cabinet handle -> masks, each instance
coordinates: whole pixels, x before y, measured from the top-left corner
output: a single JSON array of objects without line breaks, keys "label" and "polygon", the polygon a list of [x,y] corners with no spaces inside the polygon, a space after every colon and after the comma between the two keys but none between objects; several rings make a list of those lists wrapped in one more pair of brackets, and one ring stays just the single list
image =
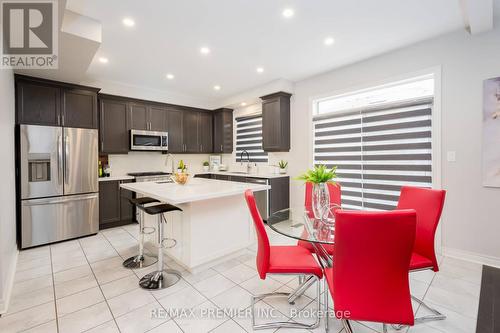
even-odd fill
[{"label": "cabinet handle", "polygon": [[61,114],[60,118],[61,116],[61,122],[60,120],[61,124],[62,125],[64,126],[65,118],[64,119],[64,114]]},{"label": "cabinet handle", "polygon": [[221,144],[220,149],[222,153],[223,150],[223,144]]}]

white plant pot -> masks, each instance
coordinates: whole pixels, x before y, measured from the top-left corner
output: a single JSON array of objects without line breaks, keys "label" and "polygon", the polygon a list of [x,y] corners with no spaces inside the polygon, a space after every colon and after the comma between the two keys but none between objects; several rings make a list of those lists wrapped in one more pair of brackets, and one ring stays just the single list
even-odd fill
[{"label": "white plant pot", "polygon": [[279,171],[280,174],[286,174],[287,170],[285,169],[280,168]]},{"label": "white plant pot", "polygon": [[203,170],[204,172],[208,172],[209,170],[209,166],[203,166]]}]

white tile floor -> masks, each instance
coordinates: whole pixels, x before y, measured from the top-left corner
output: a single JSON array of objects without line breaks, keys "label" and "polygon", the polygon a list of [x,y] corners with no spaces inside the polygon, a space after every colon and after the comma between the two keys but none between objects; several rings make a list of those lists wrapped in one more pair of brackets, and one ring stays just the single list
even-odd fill
[{"label": "white tile floor", "polygon": [[[252,331],[250,318],[232,313],[210,318],[199,318],[208,311],[216,309],[247,309],[250,305],[250,294],[278,291],[289,291],[297,286],[297,279],[290,277],[271,277],[264,281],[260,280],[255,269],[255,248],[248,249],[246,253],[237,258],[214,266],[196,274],[183,273],[183,279],[176,286],[161,291],[149,292],[138,288],[138,279],[155,267],[132,271],[122,267],[122,261],[137,251],[137,224],[103,231],[94,236],[20,252],[13,291],[9,311],[0,318],[0,332],[134,332],[200,332],[235,333]],[[424,299],[447,315],[448,320],[420,325],[399,332],[420,333],[470,333],[475,332],[482,266],[450,258],[443,258],[440,272],[436,274],[429,271],[411,274],[411,286],[413,294]],[[257,304],[258,309],[266,309],[282,319],[290,320],[290,306],[284,299],[270,298]],[[314,287],[295,303],[296,309],[314,309]],[[381,324],[366,323],[354,323],[355,333],[370,333],[381,332]],[[195,318],[187,316],[187,312],[153,318],[152,312],[160,313],[168,309],[195,309]],[[272,245],[291,244],[289,240],[269,231]],[[336,319],[330,318],[330,333],[342,332],[340,324]],[[278,329],[261,332],[308,332],[304,330]],[[415,306],[414,311],[419,315],[425,314],[425,310]],[[323,324],[312,332],[325,332]]]}]

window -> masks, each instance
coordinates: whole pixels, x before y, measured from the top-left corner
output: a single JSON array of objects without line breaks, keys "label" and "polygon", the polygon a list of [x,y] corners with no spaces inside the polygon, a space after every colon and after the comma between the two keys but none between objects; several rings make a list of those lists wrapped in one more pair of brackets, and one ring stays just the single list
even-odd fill
[{"label": "window", "polygon": [[433,78],[425,77],[406,82],[342,96],[323,99],[315,102],[313,158],[314,164],[324,164],[330,167],[337,166],[338,181],[342,187],[342,206],[349,209],[361,209],[390,210],[396,207],[401,186],[406,185],[432,187],[432,118],[434,83]]},{"label": "window", "polygon": [[[268,162],[268,153],[263,150],[262,145],[262,116],[260,113],[259,115],[249,116],[236,118],[236,162],[241,162],[241,152],[245,150],[248,152],[251,162]],[[243,160],[246,160],[246,154],[243,155]]]}]

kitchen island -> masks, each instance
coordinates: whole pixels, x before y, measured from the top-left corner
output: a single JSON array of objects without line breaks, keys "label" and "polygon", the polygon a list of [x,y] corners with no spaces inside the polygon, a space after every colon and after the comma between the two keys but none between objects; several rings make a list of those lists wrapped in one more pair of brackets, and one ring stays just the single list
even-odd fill
[{"label": "kitchen island", "polygon": [[[240,251],[253,244],[255,241],[253,224],[244,197],[244,193],[248,188],[255,192],[270,189],[268,185],[232,182],[199,178],[192,178],[184,185],[161,181],[156,182],[125,183],[120,186],[141,196],[146,196],[154,198],[164,203],[168,203],[181,208],[183,212],[172,212],[165,214],[168,224],[165,230],[165,237],[176,239],[177,243],[174,248],[166,249],[165,253],[179,264],[189,271],[193,271],[201,269],[231,255],[235,255]],[[147,216],[144,222],[146,226],[156,227],[156,216]]]}]

